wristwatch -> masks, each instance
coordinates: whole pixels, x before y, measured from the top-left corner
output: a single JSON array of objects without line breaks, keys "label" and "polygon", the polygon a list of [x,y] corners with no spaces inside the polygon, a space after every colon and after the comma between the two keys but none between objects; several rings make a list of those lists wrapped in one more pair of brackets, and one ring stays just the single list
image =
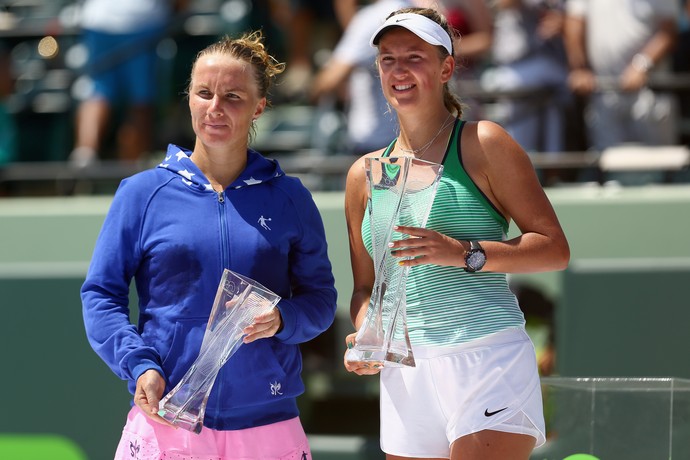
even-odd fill
[{"label": "wristwatch", "polygon": [[486,262],[486,254],[484,250],[481,246],[478,241],[469,241],[470,245],[470,250],[466,252],[465,259],[465,271],[473,273],[481,270],[484,266]]}]

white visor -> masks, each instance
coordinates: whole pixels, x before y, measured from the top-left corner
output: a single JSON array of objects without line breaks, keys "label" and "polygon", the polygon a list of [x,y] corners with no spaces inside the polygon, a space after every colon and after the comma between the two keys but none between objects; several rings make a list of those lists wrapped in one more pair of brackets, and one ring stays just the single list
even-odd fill
[{"label": "white visor", "polygon": [[422,15],[414,13],[403,13],[388,18],[376,31],[371,37],[370,44],[372,47],[376,47],[384,31],[391,27],[402,27],[410,31],[429,44],[443,47],[447,50],[449,55],[453,55],[451,37],[441,26],[434,21]]}]

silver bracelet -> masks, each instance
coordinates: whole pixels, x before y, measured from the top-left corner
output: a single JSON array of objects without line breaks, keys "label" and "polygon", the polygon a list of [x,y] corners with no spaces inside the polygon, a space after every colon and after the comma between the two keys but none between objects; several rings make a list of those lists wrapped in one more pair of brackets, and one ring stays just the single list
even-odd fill
[{"label": "silver bracelet", "polygon": [[633,56],[631,63],[632,67],[637,70],[641,72],[647,73],[653,68],[654,64],[651,58],[642,53],[638,53]]}]

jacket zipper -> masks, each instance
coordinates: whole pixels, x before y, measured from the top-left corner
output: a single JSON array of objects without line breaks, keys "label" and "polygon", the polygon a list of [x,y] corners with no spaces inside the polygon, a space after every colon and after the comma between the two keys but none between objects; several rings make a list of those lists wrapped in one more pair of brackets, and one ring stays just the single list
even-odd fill
[{"label": "jacket zipper", "polygon": [[[221,269],[224,269],[229,266],[229,258],[228,249],[229,247],[227,227],[227,216],[224,192],[220,191],[221,192],[216,192],[218,201],[219,211],[220,240],[221,246],[221,261],[222,265]],[[217,391],[216,402],[216,406],[220,409],[220,395],[223,391]],[[222,390],[222,383],[218,381],[218,390]]]},{"label": "jacket zipper", "polygon": [[223,269],[229,266],[229,260],[228,249],[229,247],[227,229],[227,217],[224,192],[216,192],[219,206],[219,220],[221,244],[221,260]]}]

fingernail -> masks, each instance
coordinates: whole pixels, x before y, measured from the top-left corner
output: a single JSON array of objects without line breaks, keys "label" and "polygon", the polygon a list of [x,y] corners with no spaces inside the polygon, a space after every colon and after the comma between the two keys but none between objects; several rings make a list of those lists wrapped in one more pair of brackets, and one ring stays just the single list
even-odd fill
[{"label": "fingernail", "polygon": [[350,349],[354,348],[353,347],[353,343],[352,342],[348,342],[347,344],[347,348]]},{"label": "fingernail", "polygon": [[394,243],[393,242],[389,242],[388,245],[388,247],[393,247],[394,245]]}]

